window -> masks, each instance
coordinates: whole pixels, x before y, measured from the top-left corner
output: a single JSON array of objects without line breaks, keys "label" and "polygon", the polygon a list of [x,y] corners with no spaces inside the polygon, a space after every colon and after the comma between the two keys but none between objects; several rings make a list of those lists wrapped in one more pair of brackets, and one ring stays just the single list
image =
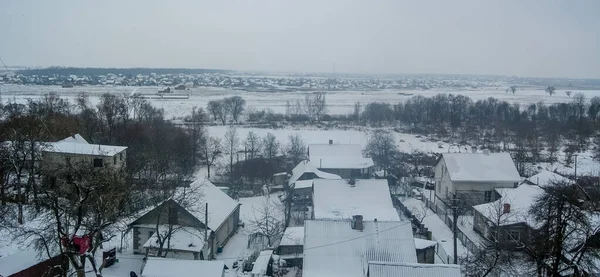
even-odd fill
[{"label": "window", "polygon": [[516,242],[520,241],[520,232],[517,230],[509,230],[507,231],[508,241],[512,242]]},{"label": "window", "polygon": [[117,162],[117,157],[115,156],[113,156],[113,164],[115,164],[116,166]]},{"label": "window", "polygon": [[154,233],[154,231],[148,231],[148,239],[151,238]]},{"label": "window", "polygon": [[484,201],[487,202],[491,202],[492,200],[492,191],[485,191],[484,194]]},{"label": "window", "polygon": [[123,152],[119,153],[119,160],[122,161],[123,159],[123,153],[121,153]]},{"label": "window", "polygon": [[93,161],[93,165],[95,168],[102,167],[103,167],[103,160],[99,158],[95,158]]},{"label": "window", "polygon": [[445,194],[447,198],[449,194],[448,190],[448,187],[445,187]]}]

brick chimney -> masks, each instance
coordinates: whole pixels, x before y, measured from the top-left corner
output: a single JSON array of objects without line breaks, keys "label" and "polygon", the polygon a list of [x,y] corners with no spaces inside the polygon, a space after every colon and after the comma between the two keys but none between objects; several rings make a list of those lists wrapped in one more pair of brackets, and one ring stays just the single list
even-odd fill
[{"label": "brick chimney", "polygon": [[363,231],[364,227],[363,222],[363,216],[361,215],[353,215],[351,223],[351,228],[355,230],[362,231]]},{"label": "brick chimney", "polygon": [[509,203],[504,203],[503,208],[503,214],[505,214],[510,213],[510,209],[511,207]]}]

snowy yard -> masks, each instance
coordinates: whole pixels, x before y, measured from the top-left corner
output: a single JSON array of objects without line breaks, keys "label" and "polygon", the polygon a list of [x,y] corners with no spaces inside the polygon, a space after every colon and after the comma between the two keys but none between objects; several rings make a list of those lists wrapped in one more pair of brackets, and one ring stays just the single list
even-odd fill
[{"label": "snowy yard", "polygon": [[[432,239],[438,242],[439,244],[449,256],[452,256],[454,252],[453,241],[453,234],[451,229],[431,210],[427,209],[428,210],[422,222],[428,230],[432,232]],[[412,198],[399,198],[402,203],[410,210],[422,210],[424,203],[418,199]],[[457,251],[459,257],[463,257],[467,255],[468,251],[460,241],[456,241],[458,246]]]}]

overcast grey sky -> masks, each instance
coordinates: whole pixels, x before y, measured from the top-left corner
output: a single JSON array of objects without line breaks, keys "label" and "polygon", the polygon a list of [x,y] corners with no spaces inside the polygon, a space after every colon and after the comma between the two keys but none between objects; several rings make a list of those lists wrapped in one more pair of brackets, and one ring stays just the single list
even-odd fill
[{"label": "overcast grey sky", "polygon": [[196,0],[123,0],[93,1],[71,0],[52,1],[0,0],[0,55],[8,65],[45,66],[56,65],[106,67],[173,67],[302,72],[332,72],[334,63],[337,72],[371,73],[493,74],[546,77],[600,77],[600,0],[565,1],[523,0],[494,1],[490,0],[427,1],[375,0],[368,1],[340,0],[216,0],[212,1]]}]

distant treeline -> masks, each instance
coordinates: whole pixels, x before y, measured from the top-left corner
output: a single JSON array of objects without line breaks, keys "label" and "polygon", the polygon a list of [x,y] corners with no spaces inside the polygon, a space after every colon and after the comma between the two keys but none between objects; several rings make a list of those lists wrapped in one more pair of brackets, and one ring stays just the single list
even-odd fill
[{"label": "distant treeline", "polygon": [[31,75],[79,75],[81,76],[85,75],[89,76],[106,75],[111,73],[116,75],[121,74],[127,76],[134,76],[139,74],[148,75],[152,73],[161,74],[191,74],[214,73],[228,73],[232,71],[228,70],[204,69],[171,68],[94,68],[90,67],[86,68],[74,67],[49,67],[47,68],[18,70],[17,73],[30,76]]}]

